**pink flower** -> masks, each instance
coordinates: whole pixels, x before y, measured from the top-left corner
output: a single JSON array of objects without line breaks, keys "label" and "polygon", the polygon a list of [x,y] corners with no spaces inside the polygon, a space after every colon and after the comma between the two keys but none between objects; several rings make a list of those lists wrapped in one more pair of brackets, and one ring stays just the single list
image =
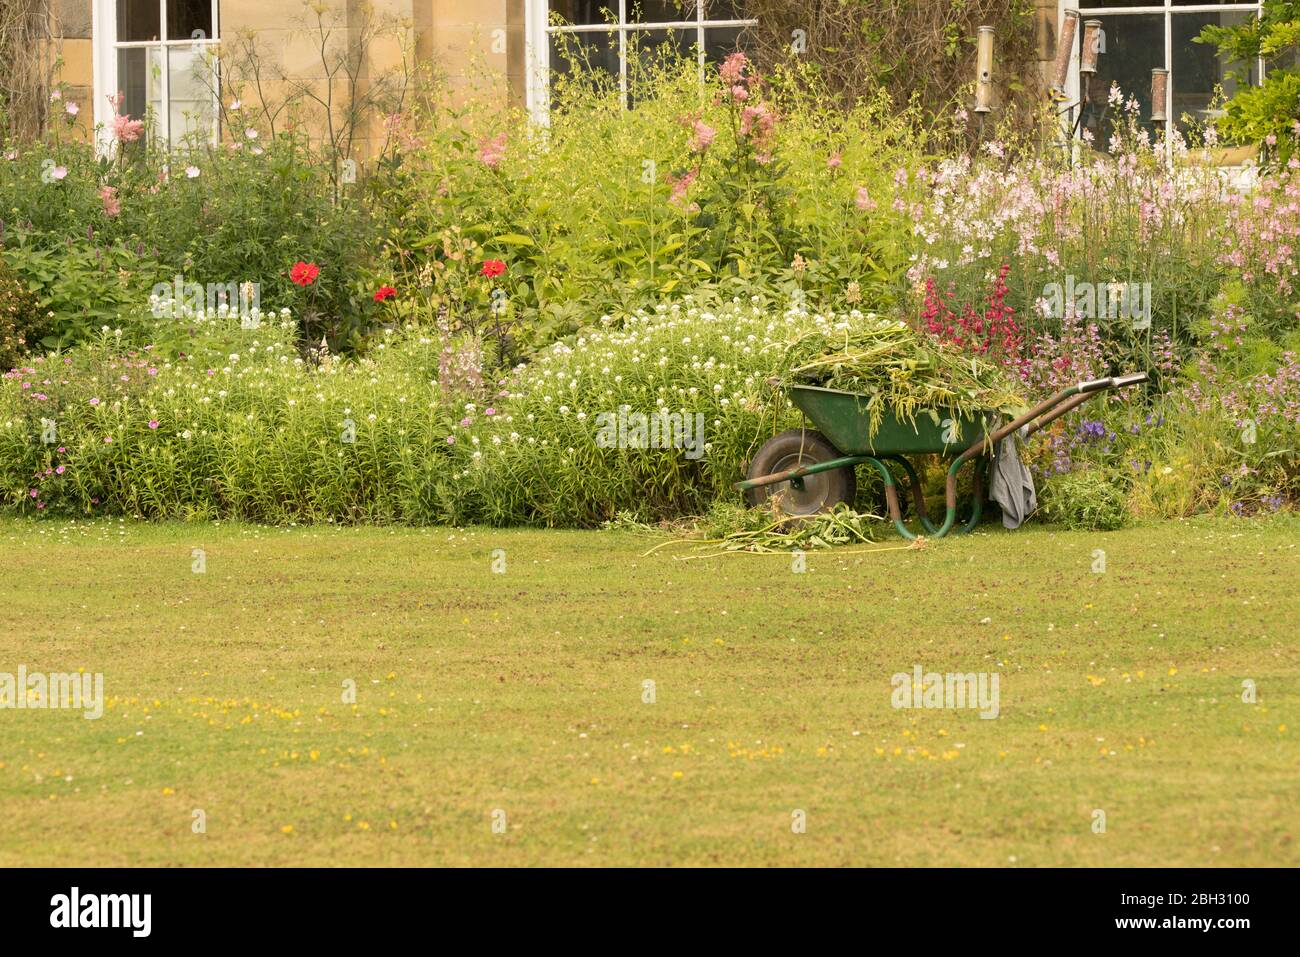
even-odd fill
[{"label": "pink flower", "polygon": [[89,405],[97,407],[100,403],[99,397],[94,397],[89,400]]},{"label": "pink flower", "polygon": [[745,70],[748,62],[745,54],[739,51],[728,55],[719,68],[719,75],[722,80],[729,85],[735,85],[743,82]]},{"label": "pink flower", "polygon": [[747,100],[749,95],[748,90],[742,85],[736,85],[731,88],[731,94],[734,101],[739,102],[743,102]]},{"label": "pink flower", "polygon": [[446,444],[451,445],[455,443],[455,437],[450,435],[446,437]]},{"label": "pink flower", "polygon": [[67,177],[68,171],[65,166],[59,165],[50,169],[50,176],[56,181],[60,181]]},{"label": "pink flower", "polygon": [[138,141],[144,129],[143,121],[133,120],[128,116],[117,114],[112,119],[111,127],[114,135],[120,142],[126,143]]},{"label": "pink flower", "polygon": [[670,174],[665,178],[671,187],[670,204],[679,207],[683,206],[688,190],[699,174],[699,167],[696,167],[678,176]]},{"label": "pink flower", "polygon": [[79,113],[79,107],[77,103],[69,101],[65,106],[66,114],[72,117],[76,117]]},{"label": "pink flower", "polygon": [[109,186],[102,186],[99,191],[104,213],[106,217],[113,218],[120,214],[121,209],[119,200],[117,196],[117,188]]},{"label": "pink flower", "polygon": [[688,144],[689,149],[693,152],[702,152],[708,149],[716,137],[716,130],[697,118],[692,124],[692,135]]},{"label": "pink flower", "polygon": [[496,414],[496,410],[492,407],[488,407],[485,411],[484,414],[488,416],[492,416]]},{"label": "pink flower", "polygon": [[186,168],[185,172],[187,177],[192,179],[197,178],[200,174],[200,169],[191,165]]},{"label": "pink flower", "polygon": [[111,436],[104,436],[104,444],[112,444],[113,440]]},{"label": "pink flower", "polygon": [[66,470],[66,466],[62,465],[58,465],[54,470],[56,474],[62,475]]},{"label": "pink flower", "polygon": [[158,428],[159,424],[157,420],[150,420],[148,423],[148,427],[152,430],[156,430]]},{"label": "pink flower", "polygon": [[507,134],[503,132],[496,136],[480,141],[480,146],[477,156],[478,160],[491,168],[496,168],[504,158],[507,141]]},{"label": "pink flower", "polygon": [[466,417],[460,421],[460,425],[465,428],[468,428],[472,423],[472,418]]},{"label": "pink flower", "polygon": [[877,204],[870,196],[866,186],[858,186],[855,197],[855,204],[858,209],[865,212],[874,210]]},{"label": "pink flower", "polygon": [[754,106],[747,106],[742,109],[740,131],[742,135],[751,137],[753,144],[764,154],[768,153],[766,148],[774,132],[776,119],[774,114],[766,104],[760,103]]}]

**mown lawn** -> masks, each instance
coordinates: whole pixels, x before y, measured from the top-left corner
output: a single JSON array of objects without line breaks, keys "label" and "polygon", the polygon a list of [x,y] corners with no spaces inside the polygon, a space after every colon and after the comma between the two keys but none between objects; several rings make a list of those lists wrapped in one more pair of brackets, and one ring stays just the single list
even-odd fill
[{"label": "mown lawn", "polygon": [[[738,555],[690,561],[643,553],[658,540],[624,532],[290,528],[0,521],[0,671],[102,671],[109,705],[98,722],[69,711],[0,710],[0,865],[541,865],[545,864],[1300,865],[1300,523],[1204,520],[1100,534],[993,530],[915,550],[813,554],[803,575],[784,557]],[[937,672],[999,672],[1000,717],[982,721],[976,711],[893,709],[890,677],[918,665]],[[356,681],[356,705],[342,702],[344,680]],[[1243,680],[1255,682],[1257,704],[1242,702]],[[194,573],[192,548],[204,549],[206,572]],[[505,572],[493,573],[493,550],[504,549]],[[1094,574],[1095,549],[1105,550],[1106,572]],[[1106,833],[1094,833],[1095,810],[1106,812]],[[806,833],[791,830],[795,811],[806,814]]]}]

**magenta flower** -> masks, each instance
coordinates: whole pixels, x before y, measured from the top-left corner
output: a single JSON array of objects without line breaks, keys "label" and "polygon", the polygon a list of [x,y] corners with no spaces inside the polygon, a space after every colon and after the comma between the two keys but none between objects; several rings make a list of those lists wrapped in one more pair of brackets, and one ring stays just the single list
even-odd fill
[{"label": "magenta flower", "polygon": [[97,406],[101,403],[98,397],[94,397],[89,400],[89,404],[92,406]]}]

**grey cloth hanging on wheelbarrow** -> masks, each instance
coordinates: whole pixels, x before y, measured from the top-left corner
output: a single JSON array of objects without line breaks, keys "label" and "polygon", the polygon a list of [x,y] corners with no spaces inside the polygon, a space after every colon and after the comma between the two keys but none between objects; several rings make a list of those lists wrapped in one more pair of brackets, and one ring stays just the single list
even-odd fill
[{"label": "grey cloth hanging on wheelbarrow", "polygon": [[[1020,459],[1015,433],[1003,438],[995,450],[992,472],[990,496],[1001,508],[1004,527],[1015,530],[1037,509],[1037,503],[1034,482],[1030,470]],[[1023,435],[1026,430],[1022,428],[1019,432]]]}]

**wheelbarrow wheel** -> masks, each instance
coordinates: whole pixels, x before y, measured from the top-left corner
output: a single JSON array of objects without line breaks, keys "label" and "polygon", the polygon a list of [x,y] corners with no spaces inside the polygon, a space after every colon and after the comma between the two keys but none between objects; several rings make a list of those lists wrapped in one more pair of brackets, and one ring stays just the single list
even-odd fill
[{"label": "wheelbarrow wheel", "polygon": [[[745,490],[746,500],[753,507],[778,497],[781,511],[792,518],[807,517],[831,510],[836,505],[842,503],[852,504],[856,494],[856,475],[853,467],[848,466],[806,476],[799,482],[782,482]],[[817,430],[791,429],[777,435],[763,445],[749,466],[747,478],[751,479],[841,457],[841,453]]]}]

